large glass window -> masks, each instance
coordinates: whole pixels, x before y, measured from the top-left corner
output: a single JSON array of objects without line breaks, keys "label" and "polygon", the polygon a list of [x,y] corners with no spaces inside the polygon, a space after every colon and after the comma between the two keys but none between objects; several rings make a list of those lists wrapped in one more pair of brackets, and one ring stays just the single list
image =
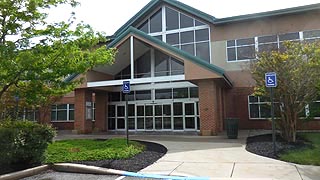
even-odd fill
[{"label": "large glass window", "polygon": [[235,61],[250,60],[255,58],[255,47],[254,38],[244,38],[246,39],[231,40],[227,41],[227,51],[228,61]]},{"label": "large glass window", "polygon": [[109,102],[115,102],[120,101],[120,92],[109,92],[108,94],[108,98]]},{"label": "large glass window", "polygon": [[155,76],[164,76],[177,75],[184,74],[184,66],[183,62],[178,60],[163,53],[161,51],[155,50]]},{"label": "large glass window", "polygon": [[316,41],[314,40],[319,40],[320,38],[320,30],[311,30],[309,31],[304,31],[303,33],[303,37],[306,41],[311,42]]},{"label": "large glass window", "polygon": [[134,64],[134,74],[135,78],[141,78],[150,77],[151,75],[151,64],[150,51],[147,52],[136,60]]},{"label": "large glass window", "polygon": [[116,126],[116,111],[115,107],[117,106],[114,105],[108,105],[108,129],[111,130],[115,130]]},{"label": "large glass window", "polygon": [[136,100],[151,100],[151,90],[144,90],[142,91],[137,91],[135,92],[136,96]]},{"label": "large glass window", "polygon": [[312,42],[320,38],[320,30],[307,30],[309,31],[297,32],[291,32],[282,34],[274,35],[268,35],[256,37],[247,38],[243,39],[228,40],[226,44],[227,46],[227,61],[231,62],[249,60],[255,59],[255,54],[256,50],[259,52],[283,51],[286,51],[283,43],[286,41],[297,41],[304,40],[308,42]]},{"label": "large glass window", "polygon": [[[270,100],[269,98],[252,96],[248,96],[249,108],[249,117],[252,119],[262,119],[269,118],[271,117]],[[299,117],[306,117],[311,116],[309,117],[319,118],[320,116],[320,97],[319,100],[317,100],[307,105],[304,110],[300,113],[299,112]],[[276,116],[279,116],[280,109],[279,104],[280,103],[275,102],[275,112]]]},{"label": "large glass window", "polygon": [[309,104],[308,111],[307,110],[306,115],[311,117],[320,118],[320,98],[319,100],[312,102],[314,103]]},{"label": "large glass window", "polygon": [[150,22],[150,33],[159,32],[163,31],[162,30],[162,11],[161,9],[159,10],[152,16],[151,15]]},{"label": "large glass window", "polygon": [[74,105],[72,104],[61,104],[57,105],[52,105],[51,112],[51,121],[73,121],[74,119]]},{"label": "large glass window", "polygon": [[182,13],[180,13],[180,28],[186,28],[193,27],[194,25],[194,19]]},{"label": "large glass window", "polygon": [[275,35],[272,35],[268,36],[264,36],[258,37],[258,48],[259,52],[263,52],[267,51],[265,52],[277,51],[278,49],[278,37]]},{"label": "large glass window", "polygon": [[166,8],[166,29],[167,31],[170,30],[178,29],[179,27],[179,13],[176,11],[170,8],[166,7],[165,10]]},{"label": "large glass window", "polygon": [[158,89],[156,90],[155,91],[155,99],[172,99],[172,89]]},{"label": "large glass window", "polygon": [[[161,9],[159,10],[139,26],[137,28],[159,39],[163,40],[167,43],[184,51],[200,58],[210,63],[210,33],[209,26],[198,20],[174,9],[164,6],[164,11]],[[164,20],[162,16],[165,16]],[[161,27],[163,23],[164,27]],[[163,20],[166,22],[161,22]]]},{"label": "large glass window", "polygon": [[23,120],[38,121],[39,119],[39,111],[35,109],[34,110],[32,109],[28,109],[24,108],[22,112],[20,113],[22,114],[19,113],[20,118]]},{"label": "large glass window", "polygon": [[253,119],[257,118],[255,119],[267,118],[271,117],[270,104],[270,100],[266,99],[262,97],[249,96],[248,98],[249,100],[249,117]]}]

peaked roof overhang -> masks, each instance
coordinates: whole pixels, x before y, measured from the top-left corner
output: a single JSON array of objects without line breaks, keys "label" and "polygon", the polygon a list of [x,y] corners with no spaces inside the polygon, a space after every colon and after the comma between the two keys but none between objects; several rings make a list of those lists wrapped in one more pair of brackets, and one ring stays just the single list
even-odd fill
[{"label": "peaked roof overhang", "polygon": [[135,26],[153,11],[157,8],[163,3],[175,7],[193,15],[204,20],[212,23],[216,18],[214,16],[210,15],[192,7],[180,2],[176,0],[152,0],[145,6],[136,14],[130,19],[114,33],[114,37],[116,37],[123,33],[126,30],[131,26]]},{"label": "peaked roof overhang", "polygon": [[153,46],[160,47],[158,48],[164,49],[172,55],[175,55],[181,58],[181,59],[189,61],[218,75],[225,80],[225,81],[229,87],[233,87],[231,82],[227,77],[225,73],[225,70],[219,67],[209,63],[208,62],[179,49],[168,44],[137,29],[133,27],[130,27],[111,42],[108,46],[108,48],[116,47],[120,46],[123,42],[131,36],[133,36]]}]

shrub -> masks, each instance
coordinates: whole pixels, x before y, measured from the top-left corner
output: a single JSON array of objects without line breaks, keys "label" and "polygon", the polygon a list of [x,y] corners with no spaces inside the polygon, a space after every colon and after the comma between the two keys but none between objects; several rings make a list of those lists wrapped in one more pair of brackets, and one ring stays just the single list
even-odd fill
[{"label": "shrub", "polygon": [[41,164],[45,158],[45,152],[48,146],[48,144],[52,142],[52,140],[56,133],[52,127],[48,125],[44,125],[29,121],[18,121],[6,120],[4,121],[0,121],[0,167],[7,167],[7,169],[16,170],[24,168],[30,167]]}]

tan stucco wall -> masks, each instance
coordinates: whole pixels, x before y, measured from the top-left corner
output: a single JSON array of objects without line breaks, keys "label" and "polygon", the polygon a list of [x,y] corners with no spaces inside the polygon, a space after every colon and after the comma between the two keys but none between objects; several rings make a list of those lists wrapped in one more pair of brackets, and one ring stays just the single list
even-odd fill
[{"label": "tan stucco wall", "polygon": [[[252,85],[252,78],[248,74],[249,67],[251,62],[250,61],[228,62],[227,61],[226,44],[226,40],[252,37],[266,35],[273,35],[286,33],[291,32],[320,29],[320,11],[312,11],[303,13],[287,15],[276,16],[258,19],[226,24],[222,25],[211,25],[211,62],[215,65],[224,69],[232,82],[237,87],[247,87]],[[248,84],[247,86],[244,84]]]},{"label": "tan stucco wall", "polygon": [[207,69],[200,66],[189,61],[184,61],[185,77],[186,80],[193,80],[206,79],[217,78],[221,78],[221,76]]},{"label": "tan stucco wall", "polygon": [[290,32],[295,32],[299,31],[316,29],[320,29],[320,10],[307,12],[296,14],[276,16],[245,21],[220,25],[211,26],[212,30],[212,34],[211,39],[213,41],[219,41],[223,40],[243,38],[256,36],[267,35],[280,34]]},{"label": "tan stucco wall", "polygon": [[230,81],[232,82],[234,88],[235,87],[254,87],[255,83],[255,82],[252,77],[250,72],[245,70],[242,70],[238,71],[230,71],[226,72],[226,74]]}]

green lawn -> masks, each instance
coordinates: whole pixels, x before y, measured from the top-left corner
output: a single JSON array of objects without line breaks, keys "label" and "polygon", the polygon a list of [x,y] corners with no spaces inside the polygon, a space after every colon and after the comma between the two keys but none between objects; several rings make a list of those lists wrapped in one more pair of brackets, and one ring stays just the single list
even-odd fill
[{"label": "green lawn", "polygon": [[313,148],[305,148],[297,150],[286,152],[280,155],[280,159],[286,161],[300,164],[315,165],[320,165],[320,133],[302,133],[298,135],[300,135],[304,137],[306,139],[310,141],[313,146]]},{"label": "green lawn", "polygon": [[89,140],[85,139],[75,140],[67,140],[57,141],[49,145],[47,152],[46,159],[46,163],[68,162],[75,161],[101,160],[106,159],[124,159],[132,157],[137,154],[143,151],[144,146],[139,143],[131,141],[129,142],[129,146],[126,145],[126,139],[115,138],[117,139],[103,140]]}]

